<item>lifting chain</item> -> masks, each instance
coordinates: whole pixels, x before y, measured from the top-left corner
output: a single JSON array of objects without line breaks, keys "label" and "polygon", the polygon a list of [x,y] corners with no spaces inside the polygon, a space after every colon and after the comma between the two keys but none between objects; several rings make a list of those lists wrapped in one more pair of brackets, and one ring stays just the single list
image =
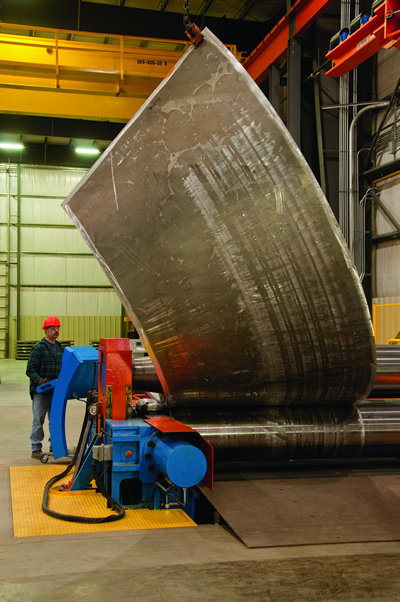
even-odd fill
[{"label": "lifting chain", "polygon": [[190,16],[190,4],[189,0],[185,0],[184,5],[185,16]]},{"label": "lifting chain", "polygon": [[184,5],[184,10],[183,23],[185,28],[185,32],[188,37],[195,47],[198,47],[202,42],[204,38],[200,30],[196,24],[191,22],[190,8],[190,4],[189,0],[185,0]]}]

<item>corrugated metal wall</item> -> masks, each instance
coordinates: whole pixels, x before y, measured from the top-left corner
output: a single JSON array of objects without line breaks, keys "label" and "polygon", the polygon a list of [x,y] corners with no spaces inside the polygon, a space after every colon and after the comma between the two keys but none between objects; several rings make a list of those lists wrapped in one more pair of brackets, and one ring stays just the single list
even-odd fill
[{"label": "corrugated metal wall", "polygon": [[[389,339],[394,338],[400,330],[400,298],[400,239],[386,242],[379,243],[376,248],[375,259],[375,268],[373,273],[375,296],[373,302],[378,305],[376,313],[377,344],[386,344]],[[380,51],[377,58],[377,77],[378,99],[381,100],[392,95],[398,80],[400,71],[400,52],[394,48]],[[400,113],[398,107],[390,112],[386,125],[391,125],[383,131],[376,144],[376,166],[382,165],[399,158],[400,146]],[[400,221],[400,175],[397,174],[375,183],[375,190],[381,200],[399,223]],[[377,235],[393,232],[395,227],[382,212],[380,208],[375,207],[375,222]],[[386,112],[382,111],[379,116],[378,123]],[[394,148],[390,148],[391,143],[396,143]]]},{"label": "corrugated metal wall", "polygon": [[[99,340],[101,337],[110,338],[120,337],[120,316],[69,316],[57,314],[61,324],[60,335],[59,340],[73,341],[75,346],[79,346],[88,345],[90,341]],[[21,330],[24,334],[24,340],[31,341],[35,341],[43,336],[42,326],[44,320],[48,314],[41,316],[21,316]]]},{"label": "corrugated metal wall", "polygon": [[61,207],[61,203],[87,171],[78,169],[32,166],[2,165],[0,171],[0,327],[4,326],[0,343],[0,358],[5,356],[8,341],[8,356],[13,358],[16,340],[38,340],[42,335],[41,327],[45,316],[57,315],[62,323],[61,339],[74,341],[75,345],[88,345],[90,340],[97,340],[102,337],[121,337],[121,304],[104,274],[84,241]]}]

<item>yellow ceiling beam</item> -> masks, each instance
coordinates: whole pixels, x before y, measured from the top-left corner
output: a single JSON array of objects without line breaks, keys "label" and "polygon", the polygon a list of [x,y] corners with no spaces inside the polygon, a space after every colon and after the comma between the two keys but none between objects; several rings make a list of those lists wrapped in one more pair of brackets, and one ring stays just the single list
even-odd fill
[{"label": "yellow ceiling beam", "polygon": [[165,77],[183,55],[183,51],[160,50],[148,48],[134,48],[124,45],[124,40],[122,36],[120,45],[97,44],[80,42],[40,39],[29,37],[0,34],[0,65],[28,68],[35,72],[46,70],[55,74],[65,71],[80,73],[84,72],[118,76],[123,78],[124,74],[161,78]]},{"label": "yellow ceiling beam", "polygon": [[178,40],[141,39],[133,37],[42,28],[38,29],[4,23],[0,23],[0,112],[17,114],[125,122],[129,120],[182,56],[187,44]]},{"label": "yellow ceiling beam", "polygon": [[[65,30],[15,25],[0,22],[0,112],[127,122],[159,84],[170,72],[189,46],[189,42]],[[227,47],[237,56],[235,45]]]},{"label": "yellow ceiling beam", "polygon": [[67,92],[89,92],[95,94],[103,94],[139,96],[147,98],[154,90],[163,78],[134,78],[130,76],[126,76],[124,80],[115,79],[115,77],[96,77],[95,73],[90,76],[86,75],[77,76],[73,74],[65,73],[60,74],[57,82],[51,74],[45,73],[33,76],[28,71],[15,73],[0,68],[0,87],[29,88],[43,90],[47,89],[51,91],[58,89]]},{"label": "yellow ceiling beam", "polygon": [[58,90],[18,89],[11,87],[0,87],[0,113],[5,113],[38,116],[46,116],[92,120],[122,122],[128,122],[142,105],[147,98],[120,96],[86,94],[70,92],[65,92]]}]

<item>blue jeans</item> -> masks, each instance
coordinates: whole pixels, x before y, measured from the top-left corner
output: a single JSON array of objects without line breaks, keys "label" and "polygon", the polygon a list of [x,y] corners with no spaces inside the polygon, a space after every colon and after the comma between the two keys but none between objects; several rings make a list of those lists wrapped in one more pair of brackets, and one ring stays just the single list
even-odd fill
[{"label": "blue jeans", "polygon": [[46,413],[48,414],[49,425],[50,423],[50,411],[52,398],[36,393],[33,397],[32,403],[33,421],[30,438],[32,449],[32,451],[40,451],[42,448],[42,442],[44,438],[44,433],[43,426],[45,421]]}]

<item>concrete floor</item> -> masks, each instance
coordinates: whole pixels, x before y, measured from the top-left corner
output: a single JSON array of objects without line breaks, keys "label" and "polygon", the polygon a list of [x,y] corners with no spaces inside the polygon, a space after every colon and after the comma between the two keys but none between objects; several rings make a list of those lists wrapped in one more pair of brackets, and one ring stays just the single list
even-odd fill
[{"label": "concrete floor", "polygon": [[[40,537],[13,539],[9,476],[9,466],[21,466],[35,463],[30,457],[31,402],[28,393],[28,380],[25,374],[26,362],[1,359],[0,412],[1,435],[0,444],[0,494],[3,511],[0,516],[0,600],[32,602],[53,601],[119,601],[198,600],[235,602],[245,600],[376,600],[383,601],[400,600],[400,542],[300,546],[248,549],[223,526],[206,525],[190,528]],[[79,402],[70,402],[67,417],[68,444],[74,445],[80,429],[82,408]]]}]

